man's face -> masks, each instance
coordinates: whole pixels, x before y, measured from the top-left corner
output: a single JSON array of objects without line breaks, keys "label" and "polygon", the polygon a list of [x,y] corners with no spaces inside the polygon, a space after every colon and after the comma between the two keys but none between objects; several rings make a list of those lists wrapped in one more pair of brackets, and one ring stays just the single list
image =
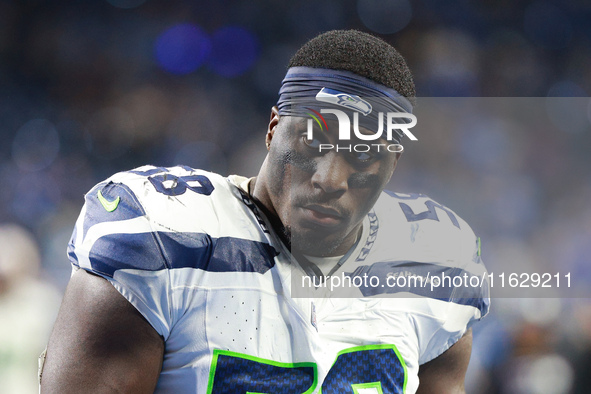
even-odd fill
[{"label": "man's face", "polygon": [[355,152],[328,150],[319,151],[319,144],[346,145],[379,143],[388,144],[386,140],[368,141],[353,140],[347,141],[338,141],[338,123],[328,123],[329,132],[314,128],[314,139],[307,140],[307,118],[286,116],[281,117],[275,129],[271,134],[268,161],[268,179],[269,199],[283,227],[284,237],[291,242],[291,248],[307,255],[323,256],[340,255],[346,253],[358,237],[362,222],[393,173],[399,154],[390,152],[383,145],[379,151],[375,148],[368,152]]}]

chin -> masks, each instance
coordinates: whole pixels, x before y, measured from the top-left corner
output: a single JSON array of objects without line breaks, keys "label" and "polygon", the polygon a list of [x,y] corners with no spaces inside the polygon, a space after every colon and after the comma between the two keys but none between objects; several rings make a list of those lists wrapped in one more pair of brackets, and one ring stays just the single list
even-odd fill
[{"label": "chin", "polygon": [[317,232],[306,231],[308,232],[291,233],[291,251],[299,253],[314,256],[330,256],[340,245],[344,237],[333,234],[320,234]]}]

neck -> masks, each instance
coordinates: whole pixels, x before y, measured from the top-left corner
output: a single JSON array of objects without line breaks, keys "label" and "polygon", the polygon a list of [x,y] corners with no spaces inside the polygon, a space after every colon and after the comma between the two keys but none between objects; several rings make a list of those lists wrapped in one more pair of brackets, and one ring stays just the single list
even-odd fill
[{"label": "neck", "polygon": [[264,214],[269,221],[272,227],[281,240],[288,249],[291,249],[290,237],[287,233],[274,208],[266,186],[265,177],[260,174],[249,182],[248,193],[257,206]]}]

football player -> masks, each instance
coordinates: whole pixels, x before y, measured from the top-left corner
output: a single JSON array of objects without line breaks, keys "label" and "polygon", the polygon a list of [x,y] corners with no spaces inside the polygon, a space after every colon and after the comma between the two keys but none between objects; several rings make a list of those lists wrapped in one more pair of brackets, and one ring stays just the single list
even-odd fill
[{"label": "football player", "polygon": [[[425,196],[382,192],[400,159],[403,129],[392,129],[387,113],[411,113],[415,92],[410,71],[401,55],[385,41],[358,31],[329,31],[307,42],[291,60],[266,132],[267,155],[256,178],[227,177],[183,166],[170,168],[146,166],[112,176],[88,192],[67,252],[74,269],[48,347],[41,382],[42,393],[104,392],[147,393],[462,393],[471,349],[471,325],[488,313],[487,287],[480,255],[479,242],[468,225],[452,211]],[[340,129],[343,115],[356,121],[353,134]],[[469,287],[459,282],[476,279]]]}]

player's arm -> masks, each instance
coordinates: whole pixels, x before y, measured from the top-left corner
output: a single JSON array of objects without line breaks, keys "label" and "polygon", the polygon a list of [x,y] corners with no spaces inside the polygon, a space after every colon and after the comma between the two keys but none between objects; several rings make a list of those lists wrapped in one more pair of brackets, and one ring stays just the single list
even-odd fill
[{"label": "player's arm", "polygon": [[472,332],[470,328],[462,338],[441,355],[434,359],[420,366],[419,371],[419,378],[420,382],[417,394],[465,394],[464,382],[466,373],[470,358],[472,343]]},{"label": "player's arm", "polygon": [[48,346],[46,359],[41,380],[41,393],[153,393],[161,370],[164,350],[164,341],[144,318],[107,280],[80,269],[74,273],[67,288]]}]

